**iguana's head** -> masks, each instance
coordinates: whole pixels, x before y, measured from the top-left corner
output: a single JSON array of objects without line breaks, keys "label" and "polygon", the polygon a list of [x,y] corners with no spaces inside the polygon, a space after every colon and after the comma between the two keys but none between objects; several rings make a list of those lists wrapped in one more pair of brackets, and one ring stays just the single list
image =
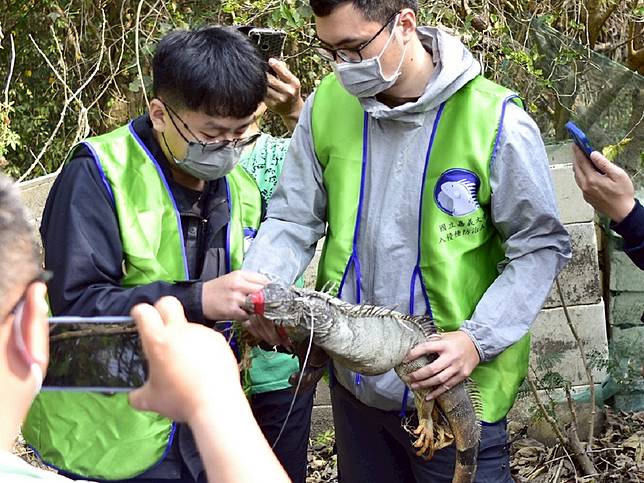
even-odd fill
[{"label": "iguana's head", "polygon": [[243,309],[250,314],[256,314],[287,327],[296,327],[301,317],[301,303],[297,302],[298,295],[289,285],[282,281],[272,281],[260,291],[250,295],[246,299]]}]

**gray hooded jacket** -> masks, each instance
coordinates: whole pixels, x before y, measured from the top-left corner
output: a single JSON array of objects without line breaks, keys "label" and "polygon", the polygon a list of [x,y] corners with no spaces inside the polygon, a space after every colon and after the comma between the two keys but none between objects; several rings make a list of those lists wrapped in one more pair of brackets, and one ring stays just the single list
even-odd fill
[{"label": "gray hooded jacket", "polygon": [[[358,244],[362,276],[361,285],[363,303],[409,310],[410,283],[416,262],[419,201],[426,150],[438,107],[480,72],[480,65],[459,40],[435,28],[420,27],[418,34],[425,48],[432,52],[435,68],[424,93],[418,101],[390,108],[373,98],[359,99],[369,116],[369,155],[361,227]],[[503,238],[506,261],[499,266],[499,276],[480,300],[471,319],[464,321],[461,329],[473,339],[483,362],[490,360],[526,334],[544,302],[556,276],[567,262],[571,253],[569,236],[559,220],[545,151],[538,127],[522,109],[510,102],[506,111],[497,155],[491,168],[492,201],[491,210],[492,221]],[[315,155],[311,133],[311,111],[314,94],[308,98],[292,140],[279,183],[268,209],[268,216],[246,256],[243,269],[277,276],[291,283],[304,271],[311,260],[318,240],[325,235],[327,195],[323,183],[322,168]],[[393,371],[381,376],[363,377],[357,385],[355,375],[336,364],[336,375],[339,382],[365,404],[384,410],[400,410],[404,386]],[[350,270],[341,298],[355,303],[355,271]],[[420,284],[416,284],[414,314],[425,313],[425,307]]]}]

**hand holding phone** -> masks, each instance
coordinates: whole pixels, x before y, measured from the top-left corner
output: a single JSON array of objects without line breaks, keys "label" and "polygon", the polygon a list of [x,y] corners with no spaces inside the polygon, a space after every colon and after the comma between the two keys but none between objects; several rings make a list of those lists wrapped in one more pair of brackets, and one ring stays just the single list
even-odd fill
[{"label": "hand holding phone", "polygon": [[[148,361],[143,350],[140,336],[134,318],[127,316],[114,316],[92,317],[63,316],[49,318],[49,367],[41,390],[46,391],[102,392],[106,393],[127,392],[142,386],[148,378],[149,372]],[[214,333],[213,329],[202,327],[206,331]]]},{"label": "hand holding phone", "polygon": [[301,95],[301,85],[299,79],[291,72],[283,61],[271,60],[275,74],[268,76],[268,87],[267,96],[265,101],[268,107],[273,111],[279,114],[291,133],[294,129],[304,105]]},{"label": "hand holding phone", "polygon": [[586,201],[594,207],[597,211],[606,215],[614,222],[619,223],[631,212],[635,204],[633,184],[628,175],[623,169],[614,164],[599,152],[592,150],[589,143],[584,143],[583,136],[580,140],[582,147],[577,143],[573,150],[575,154],[573,165],[575,181],[582,191]]},{"label": "hand holding phone", "polygon": [[225,414],[230,407],[236,406],[245,399],[240,382],[237,361],[226,340],[221,334],[202,325],[187,322],[181,303],[175,297],[163,297],[155,305],[141,304],[134,307],[132,313],[141,337],[144,352],[149,362],[150,370],[149,379],[143,387],[130,393],[130,403],[138,409],[158,412],[176,421],[190,422],[190,418],[196,416],[207,407],[213,408],[215,414]]},{"label": "hand holding phone", "polygon": [[591,153],[596,150],[592,146],[585,133],[572,121],[568,121],[565,126],[574,142],[582,151],[586,156],[590,165],[592,166],[595,171],[599,173],[604,174],[596,165],[591,158]]}]

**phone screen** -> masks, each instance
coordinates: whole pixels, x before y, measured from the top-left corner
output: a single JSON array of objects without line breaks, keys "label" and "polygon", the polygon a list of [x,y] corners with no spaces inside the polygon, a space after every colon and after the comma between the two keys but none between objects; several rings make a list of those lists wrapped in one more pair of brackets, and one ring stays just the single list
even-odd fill
[{"label": "phone screen", "polygon": [[147,377],[148,370],[136,328],[129,318],[122,318],[130,322],[113,323],[105,322],[95,323],[88,318],[79,323],[50,323],[50,361],[42,390],[68,390],[110,392],[128,391],[142,385]]}]

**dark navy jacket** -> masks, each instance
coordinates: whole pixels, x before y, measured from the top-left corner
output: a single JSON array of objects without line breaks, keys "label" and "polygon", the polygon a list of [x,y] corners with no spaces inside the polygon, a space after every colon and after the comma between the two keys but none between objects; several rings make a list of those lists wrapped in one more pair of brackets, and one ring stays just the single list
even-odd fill
[{"label": "dark navy jacket", "polygon": [[617,224],[611,222],[611,228],[623,238],[624,242],[624,251],[640,269],[644,270],[644,208],[637,199],[635,206],[626,218]]}]

